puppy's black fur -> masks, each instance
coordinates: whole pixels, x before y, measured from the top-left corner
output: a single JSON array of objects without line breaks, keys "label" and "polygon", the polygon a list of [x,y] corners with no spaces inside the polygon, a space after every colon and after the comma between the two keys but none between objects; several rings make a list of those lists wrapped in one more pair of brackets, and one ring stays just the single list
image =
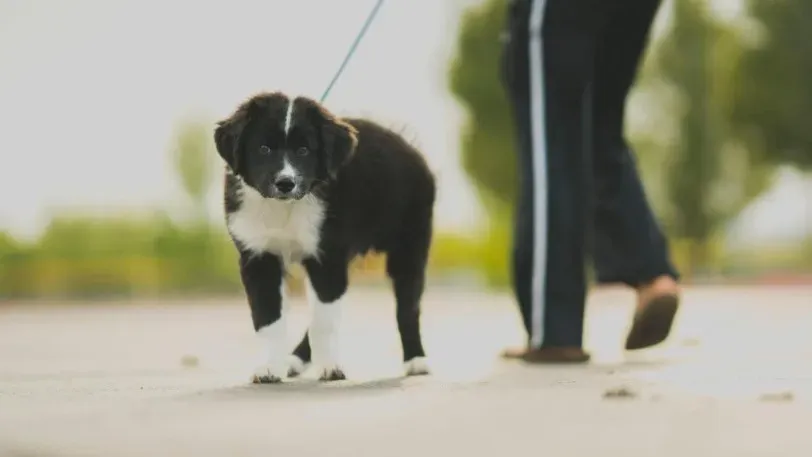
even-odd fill
[{"label": "puppy's black fur", "polygon": [[[225,185],[225,211],[232,239],[240,254],[240,270],[256,331],[280,320],[282,309],[280,287],[288,262],[302,262],[319,302],[328,306],[344,295],[348,286],[348,265],[353,258],[371,251],[387,254],[386,271],[393,284],[404,362],[425,356],[420,333],[420,302],[424,288],[425,272],[432,234],[432,221],[436,190],[434,178],[421,154],[396,133],[368,120],[336,117],[315,101],[304,97],[289,98],[284,93],[260,93],[241,104],[230,117],[219,122],[214,137],[218,152],[228,166]],[[296,242],[297,234],[288,234],[285,230],[302,230],[307,227],[284,226],[283,203],[295,208],[313,205],[323,210],[323,219],[316,218],[317,249],[308,249],[306,237]],[[245,229],[250,223],[246,197],[249,193],[268,209],[261,219],[277,230],[259,243],[252,236],[261,226]],[[307,332],[293,354],[306,363],[312,359]],[[282,188],[279,184],[285,169],[296,171],[294,183]],[[235,214],[241,218],[238,230]]]}]

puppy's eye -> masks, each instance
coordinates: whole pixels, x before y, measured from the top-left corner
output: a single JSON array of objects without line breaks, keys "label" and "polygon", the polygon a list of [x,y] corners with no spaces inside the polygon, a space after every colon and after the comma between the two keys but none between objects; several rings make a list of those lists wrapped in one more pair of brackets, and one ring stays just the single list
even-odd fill
[{"label": "puppy's eye", "polygon": [[271,153],[271,149],[267,146],[266,145],[262,145],[259,149],[259,152],[264,155],[268,155]]},{"label": "puppy's eye", "polygon": [[305,156],[309,153],[309,149],[305,147],[300,147],[302,148],[297,149],[296,154],[300,156]]}]

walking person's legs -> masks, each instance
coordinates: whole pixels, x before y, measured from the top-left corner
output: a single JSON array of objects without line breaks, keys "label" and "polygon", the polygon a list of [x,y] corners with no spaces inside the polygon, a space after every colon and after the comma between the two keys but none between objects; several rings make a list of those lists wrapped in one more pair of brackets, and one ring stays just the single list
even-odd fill
[{"label": "walking person's legs", "polygon": [[644,190],[637,171],[634,156],[624,136],[624,121],[626,102],[649,38],[650,28],[661,0],[627,0],[615,2],[609,21],[598,40],[593,90],[592,127],[594,145],[593,164],[595,175],[595,218],[594,257],[599,283],[625,283],[638,291],[638,305],[633,324],[626,343],[626,349],[639,349],[660,343],[668,336],[678,304],[677,272],[671,263],[666,241],[647,202]]},{"label": "walking person's legs", "polygon": [[513,255],[514,288],[528,335],[528,346],[505,355],[532,361],[584,362],[590,358],[582,349],[586,287],[585,266],[585,223],[588,212],[585,181],[593,178],[586,172],[584,159],[591,153],[585,141],[584,90],[591,79],[595,47],[595,36],[603,19],[603,0],[517,0],[510,4],[508,38],[505,48],[503,74],[516,121],[519,147],[519,169],[520,187]]}]

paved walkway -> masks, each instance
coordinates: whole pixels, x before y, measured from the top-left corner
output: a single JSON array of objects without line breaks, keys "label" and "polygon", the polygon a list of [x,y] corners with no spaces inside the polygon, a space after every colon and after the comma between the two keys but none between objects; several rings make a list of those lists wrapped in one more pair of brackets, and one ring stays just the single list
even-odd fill
[{"label": "paved walkway", "polygon": [[[711,457],[810,457],[812,446],[812,287],[698,288],[689,290],[673,336],[661,349],[627,355],[620,349],[630,315],[632,294],[610,289],[595,293],[590,304],[587,343],[595,362],[585,367],[529,367],[497,360],[501,347],[521,342],[518,319],[508,296],[434,289],[427,295],[424,316],[426,343],[436,374],[425,378],[401,379],[392,300],[385,291],[355,290],[347,310],[346,371],[351,380],[326,386],[308,378],[278,386],[253,386],[246,383],[252,367],[253,344],[247,307],[241,302],[96,304],[81,306],[16,306],[0,308],[0,457],[9,456],[367,456],[492,456],[496,455],[664,457],[706,456]],[[294,326],[304,326],[304,306],[295,306]]]}]

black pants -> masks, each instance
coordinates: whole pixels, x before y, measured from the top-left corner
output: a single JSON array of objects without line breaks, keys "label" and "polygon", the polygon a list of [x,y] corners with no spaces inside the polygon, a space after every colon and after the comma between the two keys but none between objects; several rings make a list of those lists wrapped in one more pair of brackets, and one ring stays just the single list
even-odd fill
[{"label": "black pants", "polygon": [[520,190],[514,238],[514,287],[532,347],[582,346],[586,291],[586,259],[594,260],[599,282],[618,282],[636,286],[662,275],[678,276],[670,261],[666,243],[647,202],[631,151],[624,137],[624,115],[627,95],[632,85],[660,0],[511,0],[501,71],[513,109],[518,131]]}]

